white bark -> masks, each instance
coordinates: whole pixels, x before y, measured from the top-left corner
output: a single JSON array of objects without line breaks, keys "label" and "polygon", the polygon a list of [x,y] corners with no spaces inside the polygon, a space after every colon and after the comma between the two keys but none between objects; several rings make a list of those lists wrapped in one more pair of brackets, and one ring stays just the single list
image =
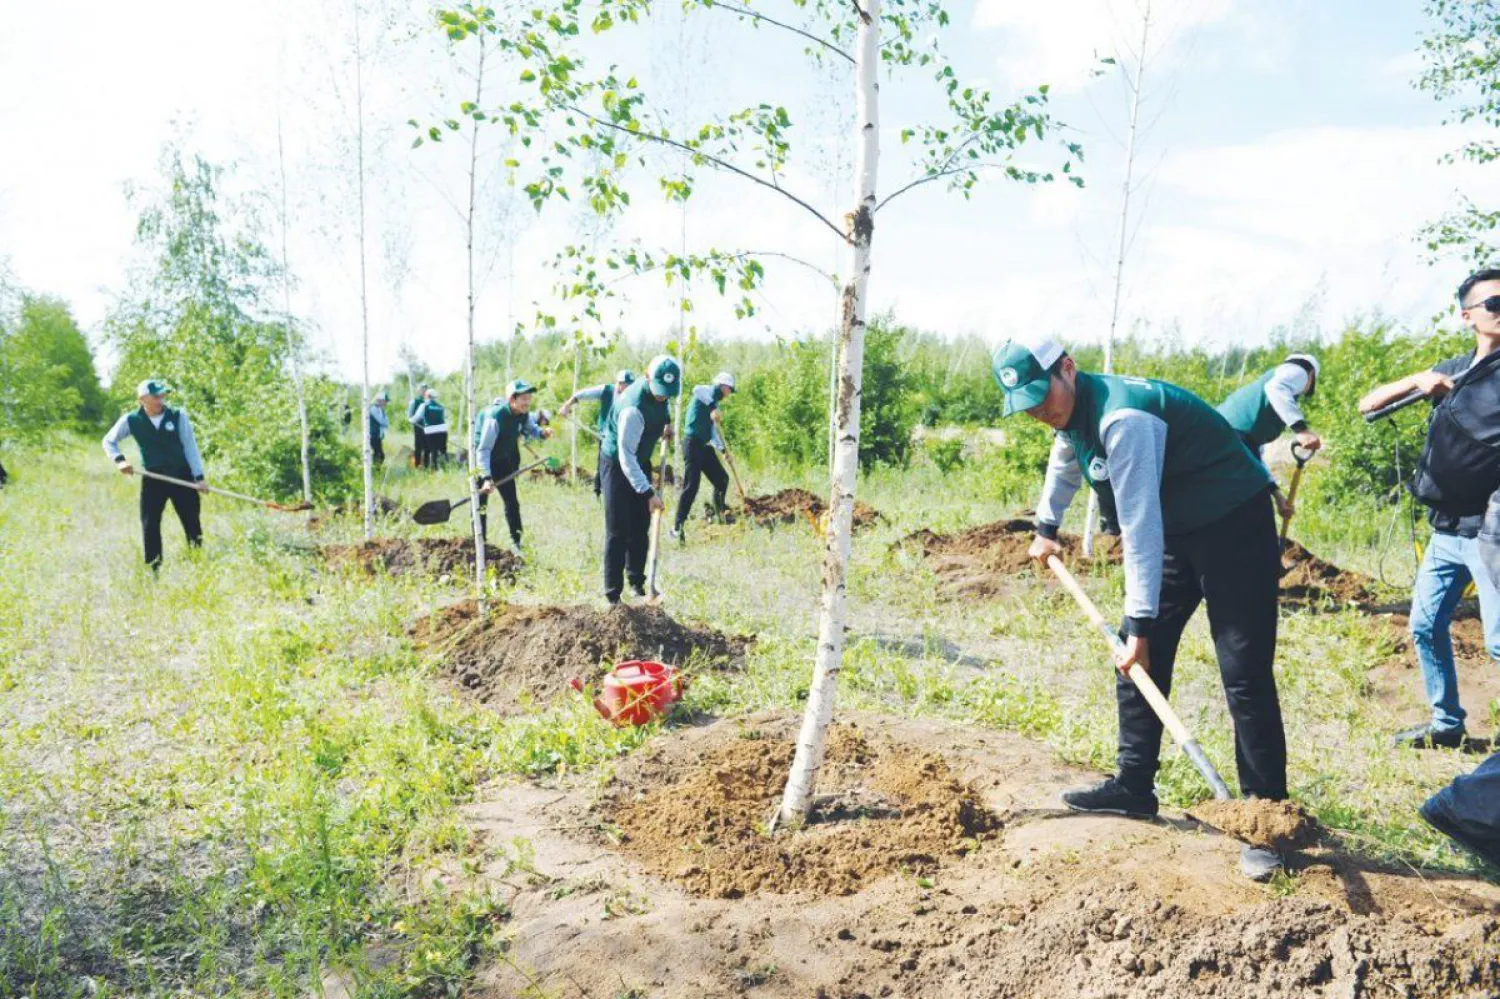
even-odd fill
[{"label": "white bark", "polygon": [[[1111,313],[1105,344],[1103,371],[1108,374],[1113,371],[1113,348],[1117,333],[1129,239],[1129,214],[1133,184],[1133,175],[1149,37],[1151,22],[1151,0],[1145,0],[1142,12],[1142,34],[1133,76],[1130,80],[1131,95],[1130,112],[1121,194],[1121,207],[1119,215]],[[1084,525],[1083,548],[1085,555],[1091,556],[1098,503],[1097,494],[1090,489]]]},{"label": "white bark", "polygon": [[[366,204],[364,151],[363,84],[363,52],[360,24],[361,10],[356,2],[353,11],[354,64],[355,76],[355,139],[357,166],[357,203],[362,359],[361,418],[366,420],[371,403],[369,367],[369,318],[367,272]],[[368,434],[362,426],[360,436],[362,442],[364,533],[366,541],[374,538],[374,506],[373,453]]]},{"label": "white bark", "polygon": [[840,333],[838,405],[833,415],[836,426],[836,446],[831,477],[830,516],[825,542],[822,601],[814,673],[791,771],[777,817],[779,823],[796,826],[805,820],[823,759],[826,731],[831,719],[842,658],[853,513],[858,466],[862,366],[879,148],[879,120],[878,93],[880,0],[865,0],[856,6],[858,23],[855,53],[855,70],[857,90],[855,187],[858,203],[848,221],[851,252],[850,279],[844,290],[844,307]]},{"label": "white bark", "polygon": [[278,92],[277,117],[277,146],[280,187],[280,203],[282,282],[284,299],[283,320],[287,338],[293,384],[296,397],[300,429],[300,452],[304,502],[311,502],[309,426],[303,382],[300,365],[300,343],[294,332],[292,323],[288,239],[287,183],[284,159],[282,124]]},{"label": "white bark", "polygon": [[[475,599],[480,614],[484,614],[485,548],[479,503],[477,478],[479,469],[477,443],[475,436],[476,412],[475,387],[475,339],[476,289],[474,251],[478,152],[481,122],[471,118],[471,140],[468,176],[468,199],[465,223],[467,264],[467,346],[465,372],[465,397],[467,412],[468,455],[471,525],[475,551]],[[484,36],[481,31],[478,35],[479,48],[475,79],[475,107],[481,106],[486,53]]]},{"label": "white bark", "polygon": [[[576,418],[570,421],[571,426],[570,435],[570,459],[571,463],[570,482],[576,486],[578,479],[579,462],[578,447],[578,423]],[[576,396],[579,387],[581,344],[575,340],[572,379],[572,394],[570,398]]]}]

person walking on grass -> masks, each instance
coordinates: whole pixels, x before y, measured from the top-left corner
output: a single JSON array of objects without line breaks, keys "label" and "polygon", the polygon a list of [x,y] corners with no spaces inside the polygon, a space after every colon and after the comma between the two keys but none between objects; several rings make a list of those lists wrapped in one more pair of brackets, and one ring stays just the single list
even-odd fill
[{"label": "person walking on grass", "polygon": [[162,380],[148,379],[138,384],[139,409],[121,416],[102,440],[103,450],[123,475],[134,475],[134,470],[119,446],[128,437],[133,437],[138,446],[145,471],[193,482],[193,488],[142,476],[139,505],[145,563],[155,571],[162,562],[161,520],[167,503],[171,503],[184,530],[188,545],[201,547],[200,495],[208,489],[203,463],[186,410],[167,406],[164,397],[172,391]]},{"label": "person walking on grass", "polygon": [[[1464,748],[1468,743],[1450,631],[1452,618],[1470,581],[1477,589],[1486,647],[1492,660],[1500,659],[1500,589],[1482,567],[1478,542],[1483,513],[1463,516],[1428,505],[1428,518],[1433,530],[1415,579],[1409,623],[1431,710],[1430,721],[1395,734],[1396,743],[1414,748]],[[1377,410],[1417,390],[1436,403],[1447,395],[1456,380],[1500,348],[1500,269],[1480,270],[1463,281],[1457,292],[1462,319],[1475,332],[1474,350],[1442,361],[1431,368],[1376,388],[1358,402],[1362,414]]]},{"label": "person walking on grass", "polygon": [[367,432],[375,465],[383,465],[385,458],[383,443],[384,437],[390,426],[389,416],[387,412],[390,396],[388,392],[382,391],[373,401],[367,414]]},{"label": "person walking on grass", "polygon": [[408,421],[412,423],[413,429],[413,453],[412,462],[414,467],[422,467],[422,460],[425,452],[423,442],[424,432],[422,427],[414,422],[413,418],[426,399],[429,386],[425,383],[417,386],[417,394],[409,401],[407,416]]},{"label": "person walking on grass", "polygon": [[497,481],[514,475],[521,468],[520,443],[522,438],[544,439],[553,435],[550,428],[541,426],[536,415],[530,412],[536,388],[523,380],[514,380],[507,386],[505,395],[481,412],[476,426],[481,537],[487,537],[487,516],[485,512],[489,495],[498,489],[503,503],[514,555],[521,556],[523,526],[515,478],[497,485]]},{"label": "person walking on grass", "polygon": [[[1295,446],[1311,454],[1322,447],[1321,437],[1310,429],[1299,400],[1313,397],[1320,373],[1319,361],[1308,354],[1292,353],[1280,364],[1231,394],[1217,408],[1253,452],[1260,457],[1265,446],[1278,438],[1287,427],[1293,430]],[[1281,516],[1288,519],[1294,511],[1291,502],[1276,486],[1273,498]]]},{"label": "person walking on grass", "polygon": [[657,441],[672,439],[670,400],[680,394],[680,366],[676,359],[665,354],[652,359],[644,377],[634,383],[613,402],[610,420],[605,427],[600,454],[601,490],[604,503],[605,539],[603,558],[604,595],[610,604],[619,604],[627,576],[633,594],[644,597],[651,516],[665,507],[651,481],[652,457]]},{"label": "person walking on grass", "polygon": [[599,401],[599,409],[596,421],[596,430],[598,434],[598,451],[596,455],[596,470],[594,478],[594,491],[596,496],[601,495],[602,451],[605,429],[610,420],[614,403],[635,381],[635,374],[628,369],[621,369],[617,374],[613,386],[607,383],[578,390],[560,407],[559,414],[565,417],[569,416],[573,407],[580,401]]},{"label": "person walking on grass", "polygon": [[719,404],[736,390],[733,374],[720,372],[710,385],[696,386],[692,392],[684,425],[684,471],[682,488],[671,536],[680,543],[685,543],[685,525],[697,496],[701,477],[706,476],[713,486],[712,515],[716,519],[723,515],[729,483],[729,477],[715,452],[727,453],[727,445],[721,432],[722,414]]},{"label": "person walking on grass", "polygon": [[[1134,665],[1147,670],[1165,695],[1170,692],[1175,658],[1183,629],[1204,599],[1234,729],[1239,782],[1243,795],[1276,800],[1287,798],[1286,744],[1274,672],[1281,556],[1270,497],[1272,478],[1219,413],[1192,393],[1161,381],[1084,373],[1055,341],[1039,337],[1007,343],[993,355],[993,376],[1004,394],[1004,415],[1023,412],[1057,431],[1037,509],[1038,526],[1029,554],[1040,561],[1063,551],[1057,539],[1064,513],[1084,480],[1099,496],[1101,509],[1121,526],[1125,572],[1124,647],[1116,680],[1119,732],[1116,773],[1095,786],[1066,792],[1062,800],[1072,810],[1150,817],[1159,811],[1155,788],[1163,725],[1126,673]],[[1246,846],[1241,855],[1241,872],[1256,880],[1268,880],[1283,864],[1278,853]]]},{"label": "person walking on grass", "polygon": [[425,390],[423,398],[410,417],[410,421],[418,431],[421,450],[418,454],[418,467],[437,468],[446,463],[448,434],[445,409],[437,399],[435,392],[430,388]]}]

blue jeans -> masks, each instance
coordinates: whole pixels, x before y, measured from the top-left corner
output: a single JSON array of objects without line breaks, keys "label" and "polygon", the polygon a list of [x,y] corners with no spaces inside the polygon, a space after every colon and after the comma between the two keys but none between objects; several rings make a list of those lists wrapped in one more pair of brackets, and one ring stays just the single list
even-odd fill
[{"label": "blue jeans", "polygon": [[1426,695],[1432,707],[1432,726],[1438,731],[1451,731],[1463,728],[1466,714],[1460,703],[1459,690],[1449,624],[1469,582],[1476,582],[1487,648],[1491,659],[1500,659],[1500,590],[1481,564],[1478,541],[1453,535],[1433,533],[1415,582],[1410,618],[1414,647],[1422,670]]}]

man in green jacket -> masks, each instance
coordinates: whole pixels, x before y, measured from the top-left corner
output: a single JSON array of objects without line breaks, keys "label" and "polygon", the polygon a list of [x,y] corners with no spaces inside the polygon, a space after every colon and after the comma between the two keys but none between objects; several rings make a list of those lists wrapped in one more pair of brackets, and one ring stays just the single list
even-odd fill
[{"label": "man in green jacket", "polygon": [[[1257,456],[1288,427],[1294,432],[1294,445],[1309,454],[1321,449],[1321,437],[1311,430],[1300,404],[1302,398],[1312,398],[1320,375],[1320,366],[1316,358],[1308,354],[1292,353],[1280,364],[1231,394],[1217,408]],[[1277,488],[1272,497],[1284,519],[1293,513],[1291,502]]]},{"label": "man in green jacket", "polygon": [[448,434],[445,409],[438,400],[434,391],[426,389],[422,400],[410,417],[410,421],[420,434],[419,443],[422,449],[418,455],[418,467],[437,468],[446,462]]},{"label": "man in green jacket", "polygon": [[[1163,382],[1082,372],[1056,342],[1040,337],[1006,344],[993,355],[993,375],[1004,393],[1006,415],[1023,411],[1057,431],[1038,509],[1038,533],[1030,552],[1039,561],[1062,551],[1056,537],[1066,509],[1084,480],[1099,494],[1101,508],[1121,527],[1125,573],[1124,647],[1116,680],[1119,732],[1117,773],[1094,787],[1065,792],[1063,802],[1073,809],[1154,817],[1159,807],[1154,789],[1163,725],[1127,674],[1132,665],[1147,669],[1164,694],[1169,693],[1178,644],[1187,621],[1205,599],[1234,731],[1240,786],[1246,796],[1279,800],[1287,797],[1286,746],[1273,668],[1276,643],[1280,551],[1270,498],[1271,476],[1219,413],[1188,391]],[[1282,864],[1276,853],[1246,846],[1241,855],[1241,871],[1256,880],[1269,879]]]},{"label": "man in green jacket", "polygon": [[373,399],[367,414],[367,432],[372,453],[372,460],[375,465],[383,465],[385,458],[383,443],[384,437],[390,426],[389,416],[386,411],[391,397],[388,392],[382,391]]},{"label": "man in green jacket", "polygon": [[671,410],[668,400],[680,394],[680,365],[673,356],[661,355],[652,360],[644,377],[637,381],[614,402],[601,447],[601,473],[605,520],[603,571],[605,597],[610,604],[619,604],[627,576],[633,593],[644,597],[651,515],[665,508],[651,481],[654,447],[659,440],[671,440]]},{"label": "man in green jacket", "polygon": [[[412,462],[414,467],[422,467],[422,458],[424,453],[423,438],[424,434],[423,429],[420,425],[413,423],[413,453]],[[429,386],[425,383],[417,386],[417,393],[409,402],[407,414],[408,422],[412,422],[413,417],[424,402]]]},{"label": "man in green jacket", "polygon": [[134,470],[119,446],[128,437],[134,437],[140,450],[142,466],[149,472],[195,483],[193,487],[142,477],[139,506],[145,561],[154,571],[162,562],[161,520],[166,504],[171,503],[183,527],[188,544],[194,547],[201,546],[200,495],[207,487],[202,460],[186,410],[166,406],[165,396],[173,390],[159,379],[147,379],[138,386],[139,409],[121,417],[102,440],[103,449],[123,475],[134,475]]},{"label": "man in green jacket", "polygon": [[594,490],[597,497],[601,493],[602,446],[606,427],[609,422],[614,403],[636,379],[633,372],[628,369],[621,369],[617,374],[613,387],[606,383],[578,390],[559,409],[560,415],[567,417],[578,402],[589,401],[599,401],[599,409],[596,421],[596,429],[600,451],[596,456],[596,472],[594,478]]},{"label": "man in green jacket", "polygon": [[713,487],[713,515],[718,518],[723,512],[730,479],[715,452],[727,453],[727,446],[721,431],[722,414],[719,403],[735,392],[735,380],[730,372],[720,372],[710,385],[696,386],[689,401],[684,428],[684,473],[682,489],[676,513],[672,537],[679,542],[685,542],[685,525],[697,496],[701,476],[707,476]]},{"label": "man in green jacket", "polygon": [[499,489],[512,541],[512,551],[520,557],[523,528],[516,481],[512,476],[521,469],[520,442],[523,437],[540,439],[552,436],[550,428],[540,426],[536,416],[530,412],[535,387],[518,378],[507,386],[505,395],[480,413],[476,423],[481,535],[487,538],[487,516],[485,512],[489,494]]}]

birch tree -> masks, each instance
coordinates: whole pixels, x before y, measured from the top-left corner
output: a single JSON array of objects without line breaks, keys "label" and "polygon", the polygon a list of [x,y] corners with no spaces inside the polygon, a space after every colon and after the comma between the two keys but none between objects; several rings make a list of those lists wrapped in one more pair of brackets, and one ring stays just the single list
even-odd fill
[{"label": "birch tree", "polygon": [[[877,217],[899,198],[931,184],[965,196],[990,173],[1028,184],[1068,177],[1081,153],[1076,143],[1042,144],[1052,129],[1045,86],[1006,105],[982,87],[964,84],[937,44],[950,19],[940,0],[792,0],[797,23],[721,0],[684,0],[683,9],[698,15],[730,18],[741,29],[764,29],[753,37],[799,46],[813,62],[846,65],[855,95],[853,203],[843,212],[817,205],[817,192],[799,192],[787,184],[794,121],[788,108],[765,102],[716,115],[695,128],[672,127],[635,78],[616,66],[596,76],[575,46],[584,30],[599,35],[647,21],[656,5],[650,0],[602,0],[586,20],[579,0],[555,0],[530,11],[516,32],[496,39],[522,63],[519,98],[491,112],[518,136],[524,153],[507,164],[521,175],[534,206],[580,197],[601,214],[625,213],[632,203],[629,167],[652,167],[657,191],[676,204],[693,196],[701,174],[715,174],[790,205],[807,224],[839,238],[849,261],[841,296],[837,404],[832,415],[835,449],[830,485],[830,525],[824,545],[818,639],[809,696],[792,769],[777,816],[782,824],[798,825],[808,814],[842,661],[852,516],[858,466],[860,399],[865,326]],[[733,296],[736,315],[752,315],[770,254],[737,247],[703,247],[686,252],[637,244],[595,252],[571,246],[558,253],[559,299],[582,320],[599,320],[601,302],[615,295],[619,276],[657,273],[670,283],[704,278],[721,294]],[[943,104],[942,121],[910,123],[898,132],[913,173],[882,198],[879,191],[881,70],[893,80],[925,77]],[[1017,158],[1022,147],[1062,163],[1058,172]],[[540,315],[541,325],[556,324],[556,316]]]},{"label": "birch tree", "polygon": [[279,183],[279,214],[281,245],[281,267],[280,279],[283,295],[283,324],[286,332],[289,361],[297,404],[300,429],[300,456],[304,502],[312,502],[309,425],[300,359],[301,343],[294,327],[291,304],[292,272],[290,268],[288,244],[289,218],[287,205],[288,185],[285,163],[281,107],[278,92],[277,113],[277,160]]}]

